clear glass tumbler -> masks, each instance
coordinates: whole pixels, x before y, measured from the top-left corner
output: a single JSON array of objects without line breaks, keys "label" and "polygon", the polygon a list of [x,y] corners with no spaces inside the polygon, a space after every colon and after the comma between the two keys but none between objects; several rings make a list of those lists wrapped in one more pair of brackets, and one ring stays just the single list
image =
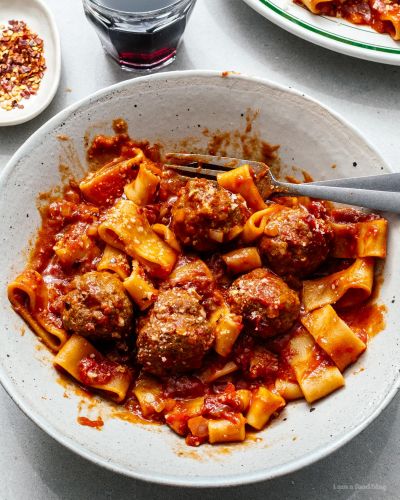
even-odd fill
[{"label": "clear glass tumbler", "polygon": [[172,62],[175,58],[179,43],[184,32],[188,20],[197,0],[83,0],[84,11],[89,21],[93,24],[106,53],[110,55],[124,70],[149,70],[158,69]]}]

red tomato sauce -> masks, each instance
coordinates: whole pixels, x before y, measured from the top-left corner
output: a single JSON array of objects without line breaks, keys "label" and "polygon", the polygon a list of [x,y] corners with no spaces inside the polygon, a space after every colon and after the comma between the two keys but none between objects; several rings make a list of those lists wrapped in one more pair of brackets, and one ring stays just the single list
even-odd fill
[{"label": "red tomato sauce", "polygon": [[[190,374],[160,378],[164,408],[160,413],[155,412],[144,417],[139,402],[131,387],[123,404],[126,410],[116,415],[125,420],[152,423],[168,422],[178,434],[187,435],[187,443],[196,446],[203,442],[201,438],[188,435],[188,421],[192,415],[186,403],[204,396],[204,402],[195,415],[216,419],[227,419],[235,423],[243,403],[234,391],[241,389],[255,390],[261,385],[271,388],[277,377],[296,383],[296,377],[284,354],[291,336],[302,326],[298,323],[287,333],[261,341],[248,334],[241,333],[230,355],[226,358],[209,353],[202,366],[216,372],[229,362],[236,363],[238,370],[213,381],[205,382],[198,371]],[[108,206],[90,203],[84,199],[76,182],[71,180],[61,196],[42,195],[42,201],[47,203],[41,208],[42,224],[30,262],[31,267],[41,273],[48,289],[49,315],[57,326],[62,327],[61,313],[62,297],[71,289],[74,277],[96,269],[105,245],[97,235],[97,229]],[[118,133],[114,136],[96,136],[88,149],[88,161],[93,165],[102,166],[109,161],[116,162],[136,155],[135,148],[143,148],[145,155],[156,162],[160,162],[160,148],[147,143],[134,141],[129,137],[122,121],[115,121],[114,128]],[[114,376],[120,362],[126,364],[139,376],[141,368],[135,362],[132,354],[123,359],[106,345],[99,345],[99,349],[106,356],[83,358],[78,365],[80,383],[90,385],[106,385]],[[153,204],[146,206],[144,210],[151,224],[158,222],[169,225],[171,207],[185,182],[176,173],[163,172],[157,198]],[[342,318],[363,341],[384,328],[383,307],[368,303],[339,313]],[[350,234],[355,223],[375,219],[376,215],[366,215],[351,209],[334,209],[328,203],[317,200],[303,199],[307,209],[317,217],[348,225]],[[68,234],[68,245],[73,252],[82,237],[86,236],[93,243],[90,252],[67,267],[54,252],[54,246]],[[228,274],[220,253],[201,254],[211,271],[222,298],[234,278]],[[200,283],[193,277],[186,285],[195,287],[203,296],[205,309],[212,310],[216,303],[208,282]],[[350,266],[351,260],[330,258],[311,278],[332,273]],[[310,373],[334,362],[316,345],[313,352],[313,362],[309,369]],[[94,420],[78,416],[78,422],[82,425],[99,428],[104,424],[101,418]],[[113,201],[123,193],[120,184],[104,187],[113,193]],[[278,202],[291,206],[292,199],[282,197]],[[180,263],[189,262],[195,255],[181,257]]]},{"label": "red tomato sauce", "polygon": [[78,368],[80,381],[88,386],[97,385],[104,385],[111,381],[111,380],[115,375],[118,370],[119,366],[117,363],[111,361],[106,358],[99,359],[95,357],[84,357],[79,363]]},{"label": "red tomato sauce", "polygon": [[80,425],[95,428],[99,430],[104,426],[104,422],[102,418],[98,417],[96,420],[92,420],[86,417],[78,417],[77,420]]},{"label": "red tomato sauce", "polygon": [[[343,1],[337,0],[333,0],[328,2],[322,2],[317,4],[318,14],[334,17],[340,17],[353,24],[370,26],[371,28],[380,33],[387,33],[394,37],[395,35],[395,29],[393,23],[389,21],[381,19],[382,14],[390,12],[394,19],[399,19],[400,15],[400,7],[398,3],[394,2],[387,2],[384,0],[347,0]],[[296,4],[303,6],[301,0],[293,0]]]},{"label": "red tomato sauce", "polygon": [[339,315],[364,343],[368,343],[368,341],[385,328],[385,318],[386,306],[375,304],[368,304],[368,303],[360,307],[354,308],[344,311],[340,311]]}]

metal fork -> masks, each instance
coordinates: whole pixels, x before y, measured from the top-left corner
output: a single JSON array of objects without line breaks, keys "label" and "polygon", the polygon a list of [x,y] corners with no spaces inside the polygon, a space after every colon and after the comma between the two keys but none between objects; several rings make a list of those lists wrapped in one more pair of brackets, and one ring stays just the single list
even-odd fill
[{"label": "metal fork", "polygon": [[207,155],[175,153],[167,153],[167,162],[174,160],[174,164],[167,163],[166,166],[190,177],[201,177],[216,180],[219,174],[243,165],[248,165],[252,168],[258,188],[264,199],[268,198],[272,193],[278,196],[294,195],[299,196],[307,196],[357,206],[400,214],[400,173],[386,174],[374,176],[354,177],[298,184],[279,181],[274,178],[269,168],[265,163],[226,157]]}]

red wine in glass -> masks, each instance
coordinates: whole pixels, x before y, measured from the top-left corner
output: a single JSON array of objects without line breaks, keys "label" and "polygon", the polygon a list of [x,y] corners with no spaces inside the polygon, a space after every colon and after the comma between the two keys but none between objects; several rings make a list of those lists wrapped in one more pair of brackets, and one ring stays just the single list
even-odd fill
[{"label": "red wine in glass", "polygon": [[94,26],[106,52],[124,68],[134,70],[159,68],[171,62],[175,57],[179,43],[196,0],[83,0],[84,9],[87,17]]}]

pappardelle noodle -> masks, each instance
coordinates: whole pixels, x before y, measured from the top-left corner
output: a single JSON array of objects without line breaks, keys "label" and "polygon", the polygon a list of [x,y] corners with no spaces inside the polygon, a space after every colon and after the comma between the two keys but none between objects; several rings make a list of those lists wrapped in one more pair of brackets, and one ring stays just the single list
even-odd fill
[{"label": "pappardelle noodle", "polygon": [[367,25],[379,33],[387,33],[395,40],[400,40],[400,4],[398,0],[294,0],[296,3],[305,7],[314,14],[319,15],[335,17],[340,17],[353,24],[360,25]]},{"label": "pappardelle noodle", "polygon": [[257,188],[259,181],[248,164],[220,175],[217,183],[206,179],[183,177],[162,165],[158,148],[134,141],[123,131],[113,136],[96,136],[88,150],[88,157],[103,165],[78,183],[71,179],[62,196],[54,197],[41,209],[42,225],[27,268],[8,287],[8,297],[15,310],[54,354],[54,366],[91,391],[101,394],[146,420],[165,423],[191,445],[245,440],[247,430],[261,430],[292,400],[303,398],[310,404],[345,385],[343,372],[363,353],[376,324],[382,324],[382,310],[372,303],[375,261],[386,257],[387,221],[382,217],[308,198],[277,197],[264,201]]}]

